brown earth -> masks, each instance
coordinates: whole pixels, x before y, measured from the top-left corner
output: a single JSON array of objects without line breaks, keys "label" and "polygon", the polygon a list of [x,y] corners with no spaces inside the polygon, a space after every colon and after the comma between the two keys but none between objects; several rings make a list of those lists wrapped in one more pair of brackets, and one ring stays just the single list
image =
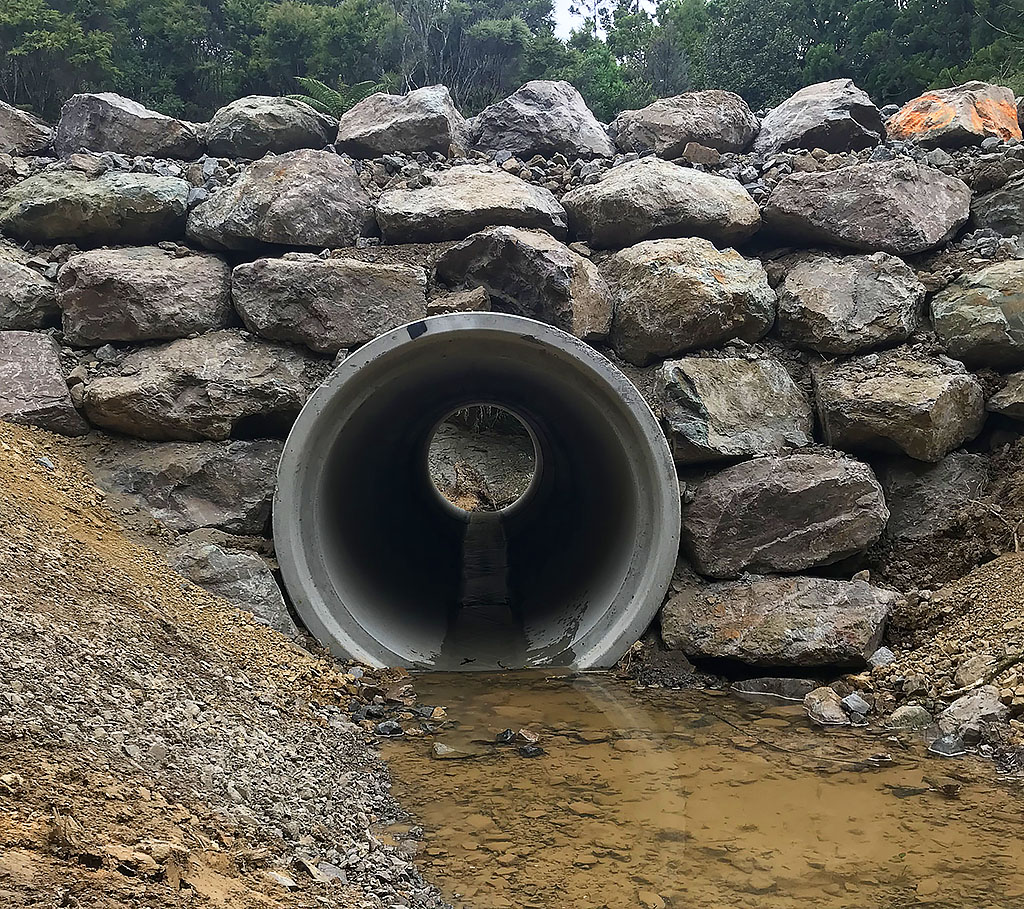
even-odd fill
[{"label": "brown earth", "polygon": [[374,835],[376,824],[396,817],[386,772],[362,729],[349,720],[349,709],[396,679],[357,676],[324,656],[307,653],[253,619],[170,572],[160,555],[126,538],[65,439],[0,423],[0,906],[9,907],[295,907],[383,907],[399,899],[411,906],[441,906],[408,862]]}]

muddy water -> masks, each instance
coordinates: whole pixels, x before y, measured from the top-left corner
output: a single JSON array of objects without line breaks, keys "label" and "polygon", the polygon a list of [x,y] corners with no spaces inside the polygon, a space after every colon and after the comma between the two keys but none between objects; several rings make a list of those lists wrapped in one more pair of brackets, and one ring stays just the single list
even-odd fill
[{"label": "muddy water", "polygon": [[[417,857],[425,873],[457,907],[544,909],[659,907],[814,909],[923,906],[1005,909],[1024,906],[1024,805],[1012,784],[997,779],[989,765],[972,758],[952,760],[928,757],[921,742],[901,742],[864,731],[811,733],[801,708],[755,705],[721,694],[697,692],[635,692],[624,683],[599,675],[580,677],[435,675],[417,679],[420,704],[443,704],[458,726],[436,735],[392,741],[385,748],[399,797],[423,831]],[[538,732],[544,755],[524,758],[515,747],[490,745],[503,729]],[[456,749],[456,759],[433,757],[435,741]],[[409,828],[395,828],[393,836],[406,839]]]}]

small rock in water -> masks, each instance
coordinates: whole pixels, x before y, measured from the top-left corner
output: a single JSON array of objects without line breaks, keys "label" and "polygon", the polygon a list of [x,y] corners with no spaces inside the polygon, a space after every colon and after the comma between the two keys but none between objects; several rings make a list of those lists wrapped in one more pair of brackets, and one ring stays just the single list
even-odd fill
[{"label": "small rock in water", "polygon": [[923,707],[916,705],[906,705],[896,709],[886,720],[886,726],[896,729],[913,729],[926,728],[932,724],[933,719],[930,713]]},{"label": "small rock in water", "polygon": [[831,688],[826,686],[817,688],[806,695],[803,703],[809,717],[812,721],[824,726],[850,725],[850,720],[843,707],[842,698]]},{"label": "small rock in water", "polygon": [[402,735],[404,731],[400,723],[395,720],[386,720],[375,726],[375,731],[378,735],[392,737],[398,736]]},{"label": "small rock in water", "polygon": [[809,679],[765,677],[745,680],[731,684],[731,689],[741,697],[745,699],[766,702],[784,702],[803,701],[806,696],[817,687],[817,683]]},{"label": "small rock in water", "polygon": [[963,739],[956,735],[944,735],[930,744],[927,750],[933,754],[945,757],[957,757],[965,755],[967,752]]},{"label": "small rock in water", "polygon": [[846,710],[851,714],[855,714],[863,716],[870,712],[871,706],[859,693],[854,692],[841,699],[841,703]]},{"label": "small rock in water", "polygon": [[495,738],[496,745],[508,745],[513,743],[516,734],[510,729],[506,729],[498,734]]},{"label": "small rock in water", "polygon": [[432,753],[434,758],[444,760],[458,759],[468,757],[468,754],[456,748],[441,742],[435,742],[432,746]]},{"label": "small rock in water", "polygon": [[518,749],[518,753],[522,756],[528,758],[540,757],[546,753],[543,748],[535,744],[524,744]]},{"label": "small rock in water", "polygon": [[533,745],[539,743],[539,735],[527,729],[523,728],[517,731],[513,737],[513,741],[518,744]]}]

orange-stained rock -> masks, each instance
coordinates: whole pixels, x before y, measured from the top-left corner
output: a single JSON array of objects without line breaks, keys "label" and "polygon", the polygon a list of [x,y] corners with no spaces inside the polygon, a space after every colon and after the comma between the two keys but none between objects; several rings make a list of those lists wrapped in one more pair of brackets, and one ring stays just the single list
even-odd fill
[{"label": "orange-stained rock", "polygon": [[908,139],[928,147],[956,147],[980,143],[983,139],[992,136],[1005,140],[1012,138],[1021,139],[1022,135],[1014,93],[1008,88],[981,82],[970,82],[960,86],[926,93],[908,102],[886,123],[889,137],[895,139]]}]

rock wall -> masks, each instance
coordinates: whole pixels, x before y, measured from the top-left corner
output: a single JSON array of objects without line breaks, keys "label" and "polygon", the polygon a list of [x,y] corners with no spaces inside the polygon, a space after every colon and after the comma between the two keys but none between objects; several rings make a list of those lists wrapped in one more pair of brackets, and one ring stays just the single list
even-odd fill
[{"label": "rock wall", "polygon": [[[991,512],[993,495],[1009,452],[1020,449],[1024,408],[1024,152],[1013,93],[979,82],[913,99],[902,109],[879,110],[849,79],[805,87],[773,111],[756,113],[731,92],[691,92],[599,124],[567,83],[532,82],[470,120],[463,118],[443,86],[365,99],[336,122],[289,98],[250,97],[229,104],[204,125],[177,121],[110,93],[72,97],[54,130],[13,108],[0,110],[0,417],[68,434],[111,433],[97,469],[102,481],[173,532],[220,530],[219,542],[175,556],[179,568],[208,587],[266,601],[266,574],[236,552],[252,548],[246,537],[265,533],[279,444],[306,397],[347,351],[397,325],[438,312],[493,309],[548,321],[599,347],[631,376],[663,421],[686,490],[681,566],[662,620],[664,643],[690,656],[735,658],[756,666],[863,665],[878,644],[898,590],[913,596],[991,556],[1000,528],[949,555],[948,534]],[[287,626],[276,600],[264,620]]]}]

